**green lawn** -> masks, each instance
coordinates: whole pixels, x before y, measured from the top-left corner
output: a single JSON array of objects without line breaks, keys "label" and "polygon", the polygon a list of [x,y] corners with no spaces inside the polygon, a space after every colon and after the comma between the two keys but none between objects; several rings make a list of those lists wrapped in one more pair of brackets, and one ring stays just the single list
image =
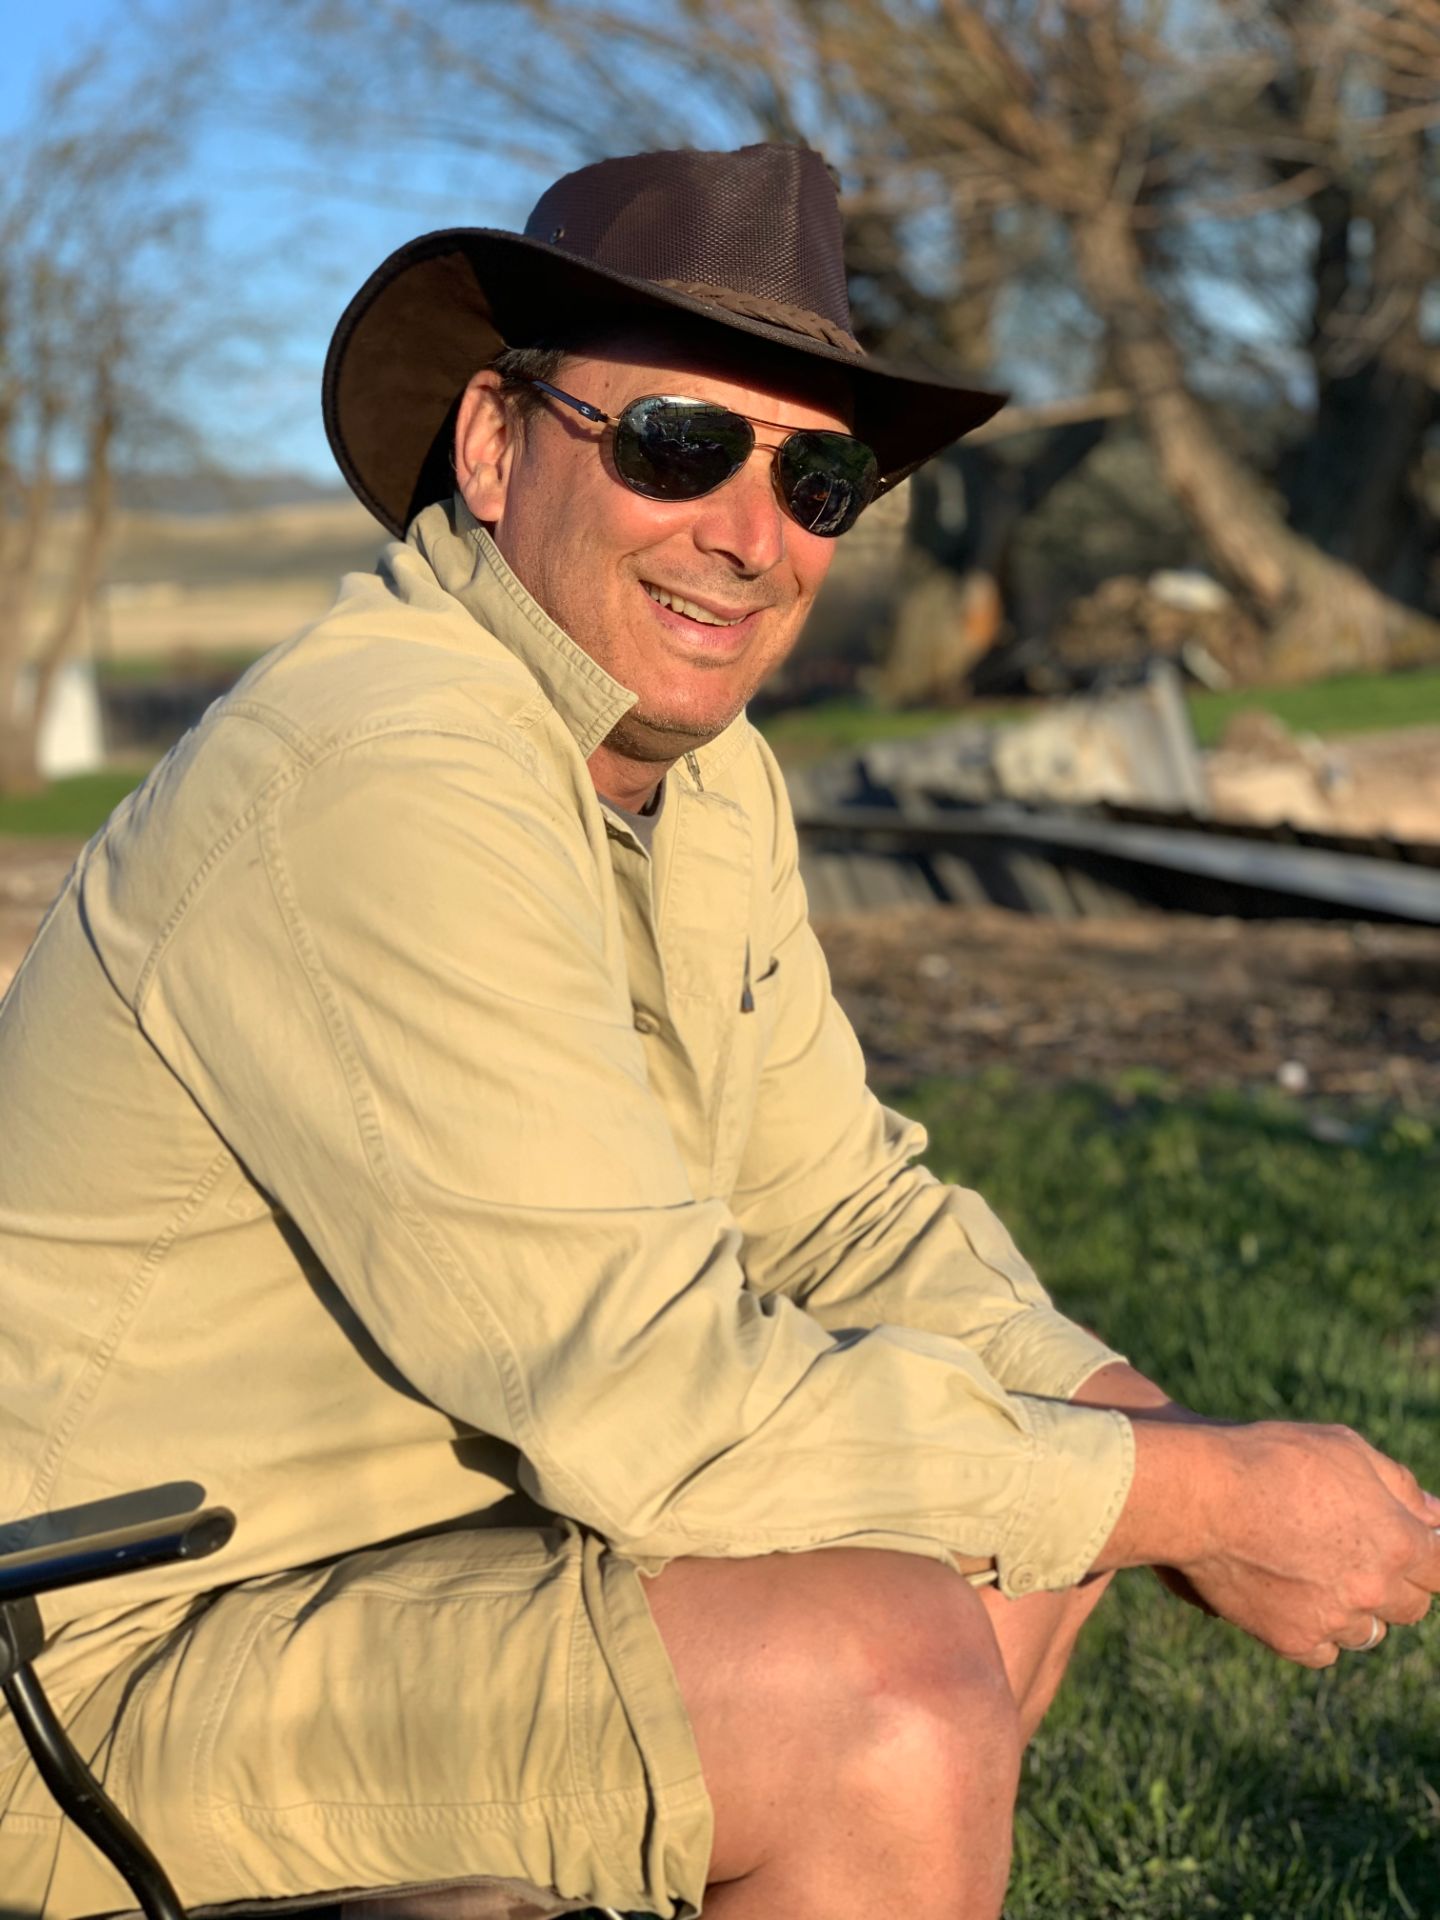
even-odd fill
[{"label": "green lawn", "polygon": [[833,753],[858,751],[873,741],[914,737],[963,720],[1022,712],[1022,708],[989,710],[920,708],[895,710],[876,707],[858,698],[843,698],[778,711],[763,718],[758,725],[780,760],[791,765],[812,761]]},{"label": "green lawn", "polygon": [[1230,693],[1194,693],[1190,697],[1192,720],[1202,745],[1214,744],[1231,714],[1241,709],[1260,707],[1278,716],[1292,731],[1326,736],[1417,725],[1440,725],[1440,668],[1400,674],[1349,676],[1292,687]]},{"label": "green lawn", "polygon": [[33,836],[88,837],[144,776],[143,768],[112,769],[58,780],[37,793],[0,795],[0,834]]},{"label": "green lawn", "polygon": [[[1403,674],[1352,676],[1302,686],[1223,693],[1192,692],[1187,699],[1199,744],[1214,745],[1233,712],[1256,707],[1275,714],[1293,731],[1324,736],[1416,725],[1440,725],[1440,669]],[[1039,702],[983,703],[969,707],[883,711],[854,698],[783,711],[765,719],[760,727],[783,762],[800,763],[833,752],[856,751],[872,740],[911,737],[968,719],[1000,725],[1039,713]]]},{"label": "green lawn", "polygon": [[262,654],[254,648],[192,651],[185,654],[128,654],[109,657],[98,668],[100,683],[143,684],[165,681],[238,679]]},{"label": "green lawn", "polygon": [[[1435,1256],[1440,1135],[1413,1117],[1374,1123],[1362,1146],[1319,1145],[1288,1109],[1235,1097],[1198,1104],[1116,1100],[1092,1090],[1041,1093],[996,1081],[924,1089],[901,1103],[932,1127],[931,1165],[986,1192],[1069,1313],[1093,1325],[1180,1398],[1221,1415],[1341,1419],[1412,1465],[1430,1487],[1440,1487],[1440,1285]],[[1188,1611],[1140,1573],[1123,1576],[1090,1629],[1058,1703],[1026,1761],[1008,1920],[1156,1920],[1214,1914],[1228,1920],[1392,1920],[1440,1912],[1440,1624],[1395,1631],[1379,1651],[1320,1675],[1285,1666],[1231,1629]]]}]

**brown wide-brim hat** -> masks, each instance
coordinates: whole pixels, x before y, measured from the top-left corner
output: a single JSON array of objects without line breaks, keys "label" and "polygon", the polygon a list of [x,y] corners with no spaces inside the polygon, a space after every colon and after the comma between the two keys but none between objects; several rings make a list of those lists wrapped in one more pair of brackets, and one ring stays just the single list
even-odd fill
[{"label": "brown wide-brim hat", "polygon": [[[392,254],[356,294],[338,323],[327,358],[323,387],[324,420],[332,451],[354,493],[384,525],[400,536],[419,509],[454,492],[450,444],[457,401],[473,375],[505,349],[580,335],[590,311],[607,326],[631,317],[646,323],[677,313],[847,371],[853,398],[855,434],[875,450],[883,492],[1002,407],[1005,397],[937,376],[905,372],[864,353],[851,331],[840,216],[833,179],[818,151],[766,143],[730,152],[656,152],[598,162],[565,176],[542,195],[523,232],[459,227],[422,236]],[[710,330],[686,323],[688,339]]]}]

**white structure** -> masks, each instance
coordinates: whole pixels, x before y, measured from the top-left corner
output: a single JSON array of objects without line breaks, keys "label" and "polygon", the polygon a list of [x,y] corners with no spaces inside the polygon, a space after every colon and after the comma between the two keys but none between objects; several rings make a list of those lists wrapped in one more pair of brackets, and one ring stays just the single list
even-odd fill
[{"label": "white structure", "polygon": [[[75,660],[61,667],[54,677],[37,739],[38,770],[46,780],[96,771],[105,764],[101,709],[93,663]],[[34,673],[32,668],[23,675],[17,689],[17,705],[22,716],[34,707]]]}]

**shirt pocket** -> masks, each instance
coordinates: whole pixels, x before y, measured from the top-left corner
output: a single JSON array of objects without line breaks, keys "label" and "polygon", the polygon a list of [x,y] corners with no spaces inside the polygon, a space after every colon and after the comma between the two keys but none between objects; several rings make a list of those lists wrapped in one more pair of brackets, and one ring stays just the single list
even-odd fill
[{"label": "shirt pocket", "polygon": [[714,1156],[714,1192],[727,1200],[731,1197],[744,1148],[753,1123],[763,1068],[773,1038],[778,1014],[782,972],[778,954],[749,955],[739,997],[729,1013],[731,1031],[722,1086],[719,1093]]}]

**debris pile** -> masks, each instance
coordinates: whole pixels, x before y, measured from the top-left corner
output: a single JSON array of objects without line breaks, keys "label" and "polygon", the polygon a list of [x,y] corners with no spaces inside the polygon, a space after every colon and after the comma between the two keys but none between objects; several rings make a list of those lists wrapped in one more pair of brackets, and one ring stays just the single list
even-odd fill
[{"label": "debris pile", "polygon": [[1262,664],[1262,637],[1259,627],[1222,585],[1202,573],[1169,569],[1143,579],[1128,575],[1113,576],[1067,607],[1050,639],[1051,653],[1071,682],[1138,668],[1156,657],[1174,660],[1202,684],[1216,689],[1255,680]]}]

